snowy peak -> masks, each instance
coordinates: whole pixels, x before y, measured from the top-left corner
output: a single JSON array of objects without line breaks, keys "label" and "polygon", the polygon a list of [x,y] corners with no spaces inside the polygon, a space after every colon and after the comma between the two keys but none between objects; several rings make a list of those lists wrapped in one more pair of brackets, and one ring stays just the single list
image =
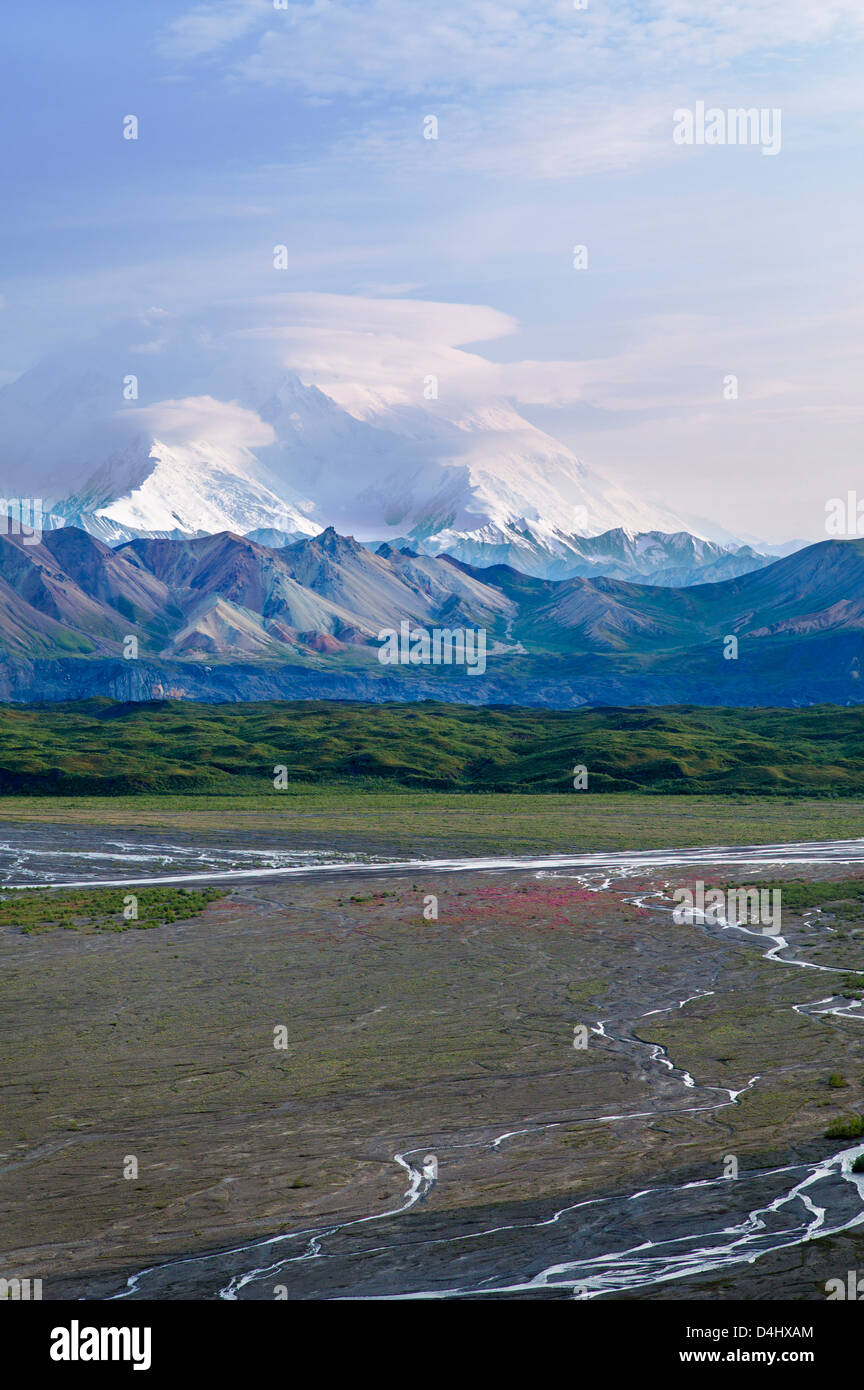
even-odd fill
[{"label": "snowy peak", "polygon": [[[563,445],[522,417],[511,401],[451,388],[428,400],[412,374],[396,389],[362,380],[363,359],[352,369],[333,351],[335,366],[328,366],[329,335],[309,339],[309,372],[287,353],[293,298],[274,296],[272,305],[229,306],[185,318],[152,311],[34,369],[0,391],[0,433],[6,444],[0,482],[8,497],[39,491],[60,523],[73,522],[112,542],[142,534],[169,536],[227,531],[309,535],[329,526],[364,538],[469,536],[527,530],[544,545],[557,536],[593,535],[623,526],[630,533],[686,530],[683,519],[602,479]],[[460,353],[468,383],[480,358]],[[265,311],[282,317],[277,328],[260,321]]]},{"label": "snowy peak", "polygon": [[399,538],[394,545],[408,544],[428,554],[452,556],[460,561],[475,566],[509,565],[525,574],[546,579],[601,575],[648,584],[683,586],[732,578],[768,564],[771,559],[747,546],[723,545],[683,532],[634,532],[620,526],[596,535],[567,534],[557,528],[522,525],[488,525],[473,532],[459,532],[449,529],[431,537]]},{"label": "snowy peak", "polygon": [[256,458],[246,449],[211,441],[171,445],[155,438],[148,455],[153,467],[138,486],[127,486],[118,496],[94,511],[99,519],[130,531],[183,532],[233,530],[243,531],[259,526],[314,534],[314,525],[261,480]]}]

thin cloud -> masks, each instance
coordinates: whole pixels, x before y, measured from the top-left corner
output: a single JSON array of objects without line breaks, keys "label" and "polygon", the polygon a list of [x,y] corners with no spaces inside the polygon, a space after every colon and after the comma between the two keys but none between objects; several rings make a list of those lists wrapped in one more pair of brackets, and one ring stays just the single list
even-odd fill
[{"label": "thin cloud", "polygon": [[183,443],[199,441],[217,442],[247,449],[268,445],[274,441],[275,433],[271,425],[263,421],[255,411],[241,406],[236,402],[221,401],[208,396],[166,399],[144,407],[128,409],[116,414],[124,423],[150,431],[166,443]]},{"label": "thin cloud", "polygon": [[285,83],[318,97],[484,92],[502,88],[541,90],[597,77],[604,66],[610,73],[668,71],[670,67],[719,66],[764,54],[792,53],[835,40],[848,44],[864,36],[864,13],[858,0],[738,0],[708,7],[703,0],[652,0],[635,11],[597,3],[578,11],[566,0],[512,0],[506,5],[443,0],[433,6],[406,6],[402,0],[316,0],[275,10],[271,0],[237,0],[231,5],[199,5],[171,24],[159,43],[162,51],[180,60],[212,55],[254,37],[252,48],[234,56],[233,74],[250,82]]},{"label": "thin cloud", "polygon": [[198,5],[181,17],[171,22],[158,41],[157,50],[164,56],[181,60],[190,60],[213,55],[261,27],[266,17],[273,18],[272,0],[232,0],[232,3]]}]

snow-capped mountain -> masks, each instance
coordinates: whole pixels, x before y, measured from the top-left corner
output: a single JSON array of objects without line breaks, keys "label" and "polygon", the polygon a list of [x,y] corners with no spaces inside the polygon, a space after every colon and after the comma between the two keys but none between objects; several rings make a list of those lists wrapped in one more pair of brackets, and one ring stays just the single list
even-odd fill
[{"label": "snow-capped mountain", "polygon": [[[370,539],[362,543],[371,551],[432,556],[445,555],[481,569],[504,564],[530,577],[555,580],[573,577],[605,576],[650,585],[681,587],[733,578],[767,566],[775,556],[746,545],[723,545],[682,532],[633,533],[620,527],[592,536],[568,535],[553,529],[489,525],[474,532],[462,533],[449,529],[428,537],[393,537],[382,543]],[[261,527],[246,534],[248,540],[276,549],[292,544],[298,537]],[[789,554],[807,545],[803,542],[791,543],[783,553]]]},{"label": "snow-capped mountain", "polygon": [[[621,526],[632,532],[687,530],[683,518],[600,477],[563,445],[526,421],[508,400],[470,400],[463,391],[427,400],[420,378],[415,393],[374,391],[358,381],[326,389],[303,380],[304,372],[286,367],[280,333],[257,319],[247,305],[193,317],[172,317],[157,310],[43,363],[0,391],[1,486],[5,496],[40,495],[57,525],[74,521],[110,543],[135,536],[267,531],[309,536],[330,525],[364,538],[417,537],[445,550],[457,539],[484,544],[530,530],[535,542],[554,550],[560,536],[593,535]],[[325,340],[307,377],[319,375]]]},{"label": "snow-capped mountain", "polygon": [[490,525],[473,533],[461,534],[447,529],[425,540],[416,539],[409,543],[432,556],[447,553],[464,562],[481,567],[504,563],[527,575],[547,579],[600,575],[636,582],[674,587],[733,578],[769,564],[771,558],[748,546],[726,546],[683,532],[634,532],[620,526],[592,536],[567,535],[557,529]]},{"label": "snow-capped mountain", "polygon": [[139,436],[126,449],[112,452],[104,465],[88,478],[81,491],[53,506],[52,513],[57,520],[81,526],[110,543],[142,535],[175,536],[262,527],[279,528],[291,536],[316,534],[319,527],[280,495],[249,448],[220,439],[201,439],[169,444],[157,437]]}]

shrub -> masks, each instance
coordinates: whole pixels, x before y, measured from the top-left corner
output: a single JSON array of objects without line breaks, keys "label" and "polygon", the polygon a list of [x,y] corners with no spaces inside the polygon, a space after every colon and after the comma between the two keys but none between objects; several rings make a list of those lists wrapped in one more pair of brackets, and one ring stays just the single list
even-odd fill
[{"label": "shrub", "polygon": [[825,1138],[852,1139],[861,1138],[864,1134],[864,1115],[839,1118],[830,1124],[825,1133]]}]

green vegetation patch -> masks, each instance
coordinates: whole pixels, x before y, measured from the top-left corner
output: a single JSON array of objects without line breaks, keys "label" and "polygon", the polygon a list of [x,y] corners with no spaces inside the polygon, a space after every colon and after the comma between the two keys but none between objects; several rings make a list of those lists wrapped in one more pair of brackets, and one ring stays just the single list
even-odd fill
[{"label": "green vegetation patch", "polygon": [[864,1137],[864,1114],[837,1119],[831,1123],[825,1133],[825,1138],[854,1139]]},{"label": "green vegetation patch", "polygon": [[797,913],[818,908],[849,921],[864,918],[864,877],[846,880],[813,880],[793,879],[760,881],[758,888],[763,889],[779,888],[782,893],[782,909]]},{"label": "green vegetation patch", "polygon": [[201,913],[210,903],[227,895],[224,891],[209,887],[196,890],[165,887],[139,888],[134,894],[108,889],[17,891],[0,897],[0,927],[17,927],[26,935],[60,929],[93,932],[151,928],[189,919]]},{"label": "green vegetation patch", "polygon": [[102,698],[54,705],[0,707],[0,794],[21,795],[268,794],[275,797],[274,768],[286,767],[288,783],[378,789],[520,793],[573,793],[574,766],[585,765],[589,780],[579,799],[605,792],[622,793],[846,797],[864,795],[864,706],[763,709],[685,706],[559,710],[505,706],[469,706],[432,702],[381,704],[323,701],[206,704],[176,701],[126,703]]}]

